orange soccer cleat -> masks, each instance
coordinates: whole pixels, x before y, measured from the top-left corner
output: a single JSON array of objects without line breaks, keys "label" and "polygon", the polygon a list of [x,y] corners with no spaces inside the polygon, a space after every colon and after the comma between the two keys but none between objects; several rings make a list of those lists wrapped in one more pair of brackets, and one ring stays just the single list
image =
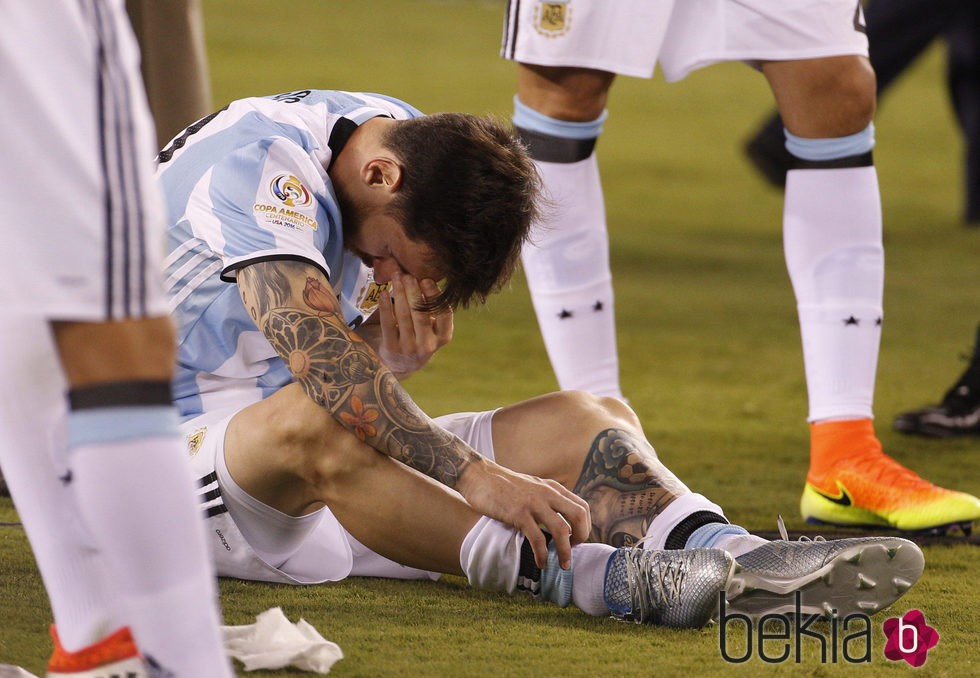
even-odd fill
[{"label": "orange soccer cleat", "polygon": [[884,454],[869,419],[822,422],[811,426],[811,463],[800,505],[803,517],[809,522],[846,526],[888,527],[903,531],[942,531],[957,525],[969,532],[973,521],[980,519],[980,499],[966,493],[948,490],[930,483]]},{"label": "orange soccer cleat", "polygon": [[128,628],[122,628],[94,644],[74,652],[69,652],[62,647],[54,625],[50,629],[54,644],[54,649],[47,668],[47,678],[145,678],[148,674]]}]

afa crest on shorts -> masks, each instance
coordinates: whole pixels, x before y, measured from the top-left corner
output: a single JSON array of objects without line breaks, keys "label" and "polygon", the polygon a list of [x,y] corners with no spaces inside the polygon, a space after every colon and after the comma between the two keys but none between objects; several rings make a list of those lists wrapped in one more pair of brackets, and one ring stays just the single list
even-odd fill
[{"label": "afa crest on shorts", "polygon": [[207,432],[207,427],[203,427],[195,430],[186,436],[186,443],[188,452],[190,456],[195,456],[199,451]]},{"label": "afa crest on shorts", "polygon": [[572,16],[571,0],[539,0],[534,9],[534,18],[533,23],[537,32],[547,37],[559,37],[567,33],[570,27]]}]

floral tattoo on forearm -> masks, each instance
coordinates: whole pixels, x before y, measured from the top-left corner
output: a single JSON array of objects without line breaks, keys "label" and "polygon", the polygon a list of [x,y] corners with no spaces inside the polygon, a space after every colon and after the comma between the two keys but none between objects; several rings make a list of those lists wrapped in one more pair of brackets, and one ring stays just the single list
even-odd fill
[{"label": "floral tattoo on forearm", "polygon": [[313,275],[310,265],[286,260],[252,264],[238,272],[238,284],[243,301],[253,320],[285,362],[308,396],[327,410],[359,440],[450,487],[455,487],[461,475],[477,457],[455,436],[437,426],[419,408],[370,346],[349,329],[339,313],[339,305],[331,289]]},{"label": "floral tattoo on forearm", "polygon": [[685,485],[659,461],[652,446],[641,437],[623,429],[606,429],[594,439],[573,492],[587,501],[590,507],[593,525],[590,540],[618,546],[630,546],[642,539],[654,517],[678,496],[689,492]]}]

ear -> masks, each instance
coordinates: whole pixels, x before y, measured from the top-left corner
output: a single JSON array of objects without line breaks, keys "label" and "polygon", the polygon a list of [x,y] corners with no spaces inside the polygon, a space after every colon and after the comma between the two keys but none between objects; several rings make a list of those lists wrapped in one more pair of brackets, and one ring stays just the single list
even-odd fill
[{"label": "ear", "polygon": [[380,188],[392,193],[396,192],[400,186],[402,175],[401,167],[393,158],[385,156],[378,156],[368,161],[362,168],[362,179],[367,186],[373,188]]}]

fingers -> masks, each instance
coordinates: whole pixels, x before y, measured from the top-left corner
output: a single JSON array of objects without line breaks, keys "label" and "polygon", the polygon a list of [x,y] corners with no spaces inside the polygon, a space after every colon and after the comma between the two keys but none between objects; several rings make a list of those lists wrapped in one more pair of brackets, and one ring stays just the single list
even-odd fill
[{"label": "fingers", "polygon": [[[564,519],[561,514],[551,511],[543,524],[550,534],[555,547],[560,567],[567,570],[571,567],[571,553],[572,545],[570,539],[570,529],[568,524]],[[547,565],[547,550],[545,549],[544,565],[538,563],[540,568]],[[536,562],[538,561],[537,552],[535,552]]]},{"label": "fingers", "polygon": [[386,334],[386,342],[390,349],[413,354],[429,354],[433,353],[451,340],[453,329],[453,314],[451,309],[434,313],[416,310],[427,299],[436,297],[440,292],[438,285],[430,279],[419,281],[413,276],[395,273],[392,277],[389,287],[391,307],[390,313],[387,306],[381,309],[383,313],[391,316],[391,321],[397,333]]},{"label": "fingers", "polygon": [[415,346],[416,326],[414,307],[421,299],[421,293],[417,282],[413,277],[394,274],[389,285],[393,310],[394,319],[398,332],[398,347],[405,352]]},{"label": "fingers", "polygon": [[571,568],[571,550],[574,545],[584,542],[588,537],[591,530],[591,518],[587,503],[553,480],[544,481],[557,494],[545,514],[539,517],[540,522],[552,536],[561,569]]},{"label": "fingers", "polygon": [[[451,307],[437,313],[433,314],[433,327],[440,346],[451,340],[453,332],[453,312]],[[438,296],[441,292],[436,282],[430,279],[423,279],[420,284],[420,288],[426,299],[432,299]]]},{"label": "fingers", "polygon": [[391,296],[390,285],[382,291],[379,302],[378,312],[380,319],[380,324],[382,331],[382,336],[387,343],[389,337],[393,341],[397,342],[397,327],[393,313],[393,302]]},{"label": "fingers", "polygon": [[548,561],[548,549],[546,537],[540,526],[532,520],[527,520],[515,525],[521,532],[530,544],[533,552],[536,565],[541,569],[546,568]]},{"label": "fingers", "polygon": [[591,534],[592,526],[591,512],[588,503],[556,481],[552,481],[557,488],[565,497],[567,505],[560,509],[561,514],[569,527],[571,544],[575,545],[586,542]]}]

